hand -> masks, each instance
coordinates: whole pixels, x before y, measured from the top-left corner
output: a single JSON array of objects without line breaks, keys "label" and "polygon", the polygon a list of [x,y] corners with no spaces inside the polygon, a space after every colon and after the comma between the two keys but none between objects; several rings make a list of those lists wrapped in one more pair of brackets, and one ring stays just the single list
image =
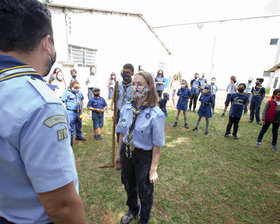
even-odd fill
[{"label": "hand", "polygon": [[150,169],[149,173],[149,177],[150,183],[155,183],[158,179],[158,175],[156,170],[154,170]]},{"label": "hand", "polygon": [[231,82],[230,80],[231,84],[234,84],[234,81],[231,80]]},{"label": "hand", "polygon": [[266,121],[265,123],[265,119],[264,121],[263,119],[262,124],[265,125]]},{"label": "hand", "polygon": [[121,166],[120,157],[120,155],[117,155],[115,161],[116,166],[119,167]]}]

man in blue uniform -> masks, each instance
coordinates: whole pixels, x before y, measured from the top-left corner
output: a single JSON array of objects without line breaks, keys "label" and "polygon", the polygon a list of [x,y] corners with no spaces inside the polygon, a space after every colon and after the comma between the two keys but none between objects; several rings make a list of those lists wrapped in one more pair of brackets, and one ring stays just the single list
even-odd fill
[{"label": "man in blue uniform", "polygon": [[46,7],[36,0],[1,0],[0,7],[0,27],[1,31],[0,40],[0,100],[1,104],[0,111],[0,167],[0,223],[10,223],[27,224],[36,223],[41,224],[52,223],[86,223],[82,202],[78,194],[78,181],[73,152],[70,146],[70,142],[68,126],[68,116],[60,100],[55,94],[43,81],[43,77],[48,74],[55,59],[55,53],[50,15]]},{"label": "man in blue uniform", "polygon": [[191,82],[191,93],[192,95],[190,99],[189,110],[187,111],[191,111],[191,108],[193,104],[193,112],[195,112],[197,101],[199,94],[200,89],[201,87],[201,83],[199,79],[199,74],[197,73],[195,73],[194,78]]},{"label": "man in blue uniform", "polygon": [[264,80],[263,78],[259,78],[257,79],[256,80],[256,86],[252,88],[251,92],[252,94],[251,102],[250,107],[250,120],[247,122],[252,123],[255,115],[256,119],[257,124],[262,125],[262,123],[260,120],[260,109],[262,101],[265,96],[265,88],[261,86]]}]

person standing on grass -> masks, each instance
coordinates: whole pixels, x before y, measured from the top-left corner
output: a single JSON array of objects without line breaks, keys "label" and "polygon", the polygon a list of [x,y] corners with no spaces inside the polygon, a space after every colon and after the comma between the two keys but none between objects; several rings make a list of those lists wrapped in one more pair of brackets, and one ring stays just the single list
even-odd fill
[{"label": "person standing on grass", "polygon": [[159,106],[161,110],[162,110],[165,115],[166,119],[168,116],[166,106],[168,100],[169,102],[169,94],[165,92],[164,94],[163,92],[163,98],[159,100]]},{"label": "person standing on grass", "polygon": [[256,119],[257,124],[262,125],[262,122],[260,122],[260,111],[262,100],[264,99],[265,95],[265,88],[261,86],[264,80],[263,78],[257,78],[256,81],[256,86],[252,88],[252,97],[250,107],[250,120],[247,122],[252,123],[255,115]]},{"label": "person standing on grass", "polygon": [[[121,217],[121,223],[123,224],[130,223],[138,214],[140,209],[140,219],[138,223],[144,224],[148,223],[153,202],[153,196],[154,184],[158,179],[157,168],[159,160],[161,148],[165,145],[165,115],[157,105],[158,99],[152,75],[146,72],[139,72],[134,76],[132,84],[134,97],[132,101],[124,105],[120,113],[120,118],[116,129],[120,134],[118,154],[116,158],[116,164],[122,165],[122,182],[127,193],[127,205],[129,209],[127,213]],[[141,210],[138,202],[138,197],[140,198]]]},{"label": "person standing on grass", "polygon": [[162,95],[164,88],[165,83],[164,80],[164,74],[162,70],[158,70],[157,75],[156,79],[155,77],[156,90],[158,94],[159,99],[163,98],[162,97]]},{"label": "person standing on grass", "polygon": [[212,88],[208,85],[206,85],[200,97],[199,101],[201,101],[201,104],[198,111],[199,118],[198,119],[196,125],[193,129],[193,131],[199,130],[198,129],[198,127],[201,120],[203,116],[206,120],[206,124],[205,135],[208,135],[209,119],[210,118],[212,117],[211,112],[211,105],[212,105],[214,101],[213,96],[210,92],[210,88]]},{"label": "person standing on grass", "polygon": [[202,73],[201,78],[199,80],[201,84],[200,90],[200,94],[202,92],[204,88],[207,84],[207,78],[206,80],[205,75],[206,74]]},{"label": "person standing on grass", "polygon": [[271,146],[274,151],[278,150],[276,146],[277,142],[278,135],[280,120],[280,89],[274,89],[272,99],[267,102],[263,110],[262,115],[262,123],[263,125],[257,139],[256,146],[260,146],[264,135],[272,123],[272,142]]},{"label": "person standing on grass", "polygon": [[78,179],[73,152],[70,145],[68,122],[68,115],[60,100],[50,88],[44,83],[43,78],[47,76],[56,60],[56,53],[54,45],[51,15],[46,6],[36,0],[0,0],[0,92],[0,100],[1,104],[0,111],[0,165],[0,224],[10,224],[14,223],[23,224],[32,223],[41,224],[52,223],[83,224],[87,223],[82,201],[78,194]]},{"label": "person standing on grass", "polygon": [[192,104],[193,106],[193,112],[195,112],[197,101],[199,94],[200,89],[201,87],[201,83],[199,79],[199,74],[197,73],[195,73],[194,78],[191,82],[191,95],[192,93],[190,100],[189,107],[188,111],[191,111]]},{"label": "person standing on grass", "polygon": [[107,108],[107,104],[104,98],[102,97],[100,97],[100,89],[101,88],[97,87],[93,89],[93,97],[91,98],[90,99],[87,105],[88,110],[92,111],[92,116],[94,132],[94,137],[96,140],[100,140],[103,139],[101,132],[103,126],[104,120],[104,112],[105,112]]},{"label": "person standing on grass", "polygon": [[214,77],[211,78],[211,83],[210,85],[211,89],[211,93],[213,96],[213,104],[211,105],[212,107],[212,115],[215,116],[215,105],[216,97],[216,93],[218,90],[218,86],[216,84],[216,78]]},{"label": "person standing on grass", "polygon": [[248,97],[245,93],[244,95],[244,91],[246,88],[246,84],[244,83],[240,83],[237,88],[238,92],[232,95],[230,99],[231,105],[231,107],[229,113],[229,119],[224,137],[228,137],[231,131],[232,124],[234,125],[232,134],[234,139],[237,140],[238,140],[237,134],[240,120],[245,106],[247,101],[248,101]]},{"label": "person standing on grass", "polygon": [[183,111],[184,119],[184,126],[187,130],[189,127],[187,121],[187,117],[186,113],[188,106],[188,100],[192,95],[188,85],[187,81],[183,79],[182,81],[181,79],[181,87],[178,91],[177,94],[179,97],[179,99],[177,103],[177,112],[176,119],[173,125],[173,127],[176,127],[178,123],[178,120],[181,110]]},{"label": "person standing on grass", "polygon": [[172,101],[172,106],[174,110],[175,108],[175,102],[176,94],[178,90],[180,87],[180,83],[178,75],[175,74],[173,77],[173,78],[170,85],[171,89]]},{"label": "person standing on grass", "polygon": [[226,98],[224,110],[221,116],[222,117],[226,116],[225,115],[225,113],[229,105],[232,94],[236,93],[237,92],[237,88],[238,84],[236,80],[236,76],[231,76],[230,79],[230,83],[228,85],[226,91],[227,89],[227,96]]},{"label": "person standing on grass", "polygon": [[84,98],[82,93],[80,90],[80,85],[77,79],[70,82],[70,88],[66,90],[61,98],[62,101],[64,102],[70,118],[70,122],[71,142],[71,146],[73,146],[73,140],[75,129],[76,131],[76,140],[85,141],[87,140],[82,136],[82,120],[80,117],[81,113],[82,115],[83,106],[83,102]]},{"label": "person standing on grass", "polygon": [[248,100],[245,106],[244,111],[245,116],[248,112],[248,106],[251,101],[252,94],[251,91],[252,93],[253,82],[252,84],[253,79],[251,76],[248,80],[248,83],[246,84],[246,88],[244,92],[248,97]]},{"label": "person standing on grass", "polygon": [[97,87],[99,85],[98,80],[96,73],[96,67],[97,66],[94,65],[90,66],[90,73],[87,78],[86,80],[86,84],[88,87],[88,99],[91,99],[93,97],[93,93],[94,87]]}]

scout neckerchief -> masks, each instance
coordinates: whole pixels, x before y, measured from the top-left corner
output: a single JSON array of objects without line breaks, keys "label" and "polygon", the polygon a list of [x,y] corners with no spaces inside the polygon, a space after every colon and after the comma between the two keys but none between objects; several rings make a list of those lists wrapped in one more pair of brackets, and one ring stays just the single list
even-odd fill
[{"label": "scout neckerchief", "polygon": [[70,91],[75,94],[78,105],[78,110],[77,111],[80,115],[81,111],[80,112],[81,109],[81,105],[78,95],[78,91],[76,94],[71,88]]},{"label": "scout neckerchief", "polygon": [[133,84],[131,83],[130,83],[126,85],[123,84],[124,91],[122,99],[122,107],[124,105],[127,91],[127,88]]},{"label": "scout neckerchief", "polygon": [[32,76],[38,78],[42,80],[42,78],[39,74],[38,72],[28,65],[21,65],[23,66],[18,66],[4,69],[0,71],[0,82],[10,79],[15,78],[21,76]]},{"label": "scout neckerchief", "polygon": [[126,158],[132,158],[132,151],[134,151],[134,148],[132,144],[134,130],[136,121],[138,116],[146,107],[147,106],[141,105],[137,110],[136,107],[136,101],[134,100],[130,103],[132,104],[132,108],[133,116],[131,124],[130,124],[126,140],[125,145],[126,143],[126,150],[125,154]]},{"label": "scout neckerchief", "polygon": [[[259,92],[260,92],[261,86],[259,87],[256,87],[254,89],[254,96],[258,96]],[[258,88],[258,92],[257,89],[257,88]]]}]

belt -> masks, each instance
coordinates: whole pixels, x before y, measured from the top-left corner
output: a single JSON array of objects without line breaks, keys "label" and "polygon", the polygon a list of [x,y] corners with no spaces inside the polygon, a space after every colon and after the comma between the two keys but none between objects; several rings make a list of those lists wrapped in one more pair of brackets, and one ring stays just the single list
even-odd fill
[{"label": "belt", "polygon": [[72,111],[76,113],[78,113],[78,110],[67,109],[67,110]]},{"label": "belt", "polygon": [[209,103],[202,103],[202,105],[209,105]]},{"label": "belt", "polygon": [[150,153],[154,150],[146,150],[139,148],[134,148],[133,152],[134,151],[144,153]]},{"label": "belt", "polygon": [[183,99],[187,99],[187,97],[179,97]]},{"label": "belt", "polygon": [[0,224],[16,224],[14,223],[10,222],[4,218],[2,217],[0,217]]}]

